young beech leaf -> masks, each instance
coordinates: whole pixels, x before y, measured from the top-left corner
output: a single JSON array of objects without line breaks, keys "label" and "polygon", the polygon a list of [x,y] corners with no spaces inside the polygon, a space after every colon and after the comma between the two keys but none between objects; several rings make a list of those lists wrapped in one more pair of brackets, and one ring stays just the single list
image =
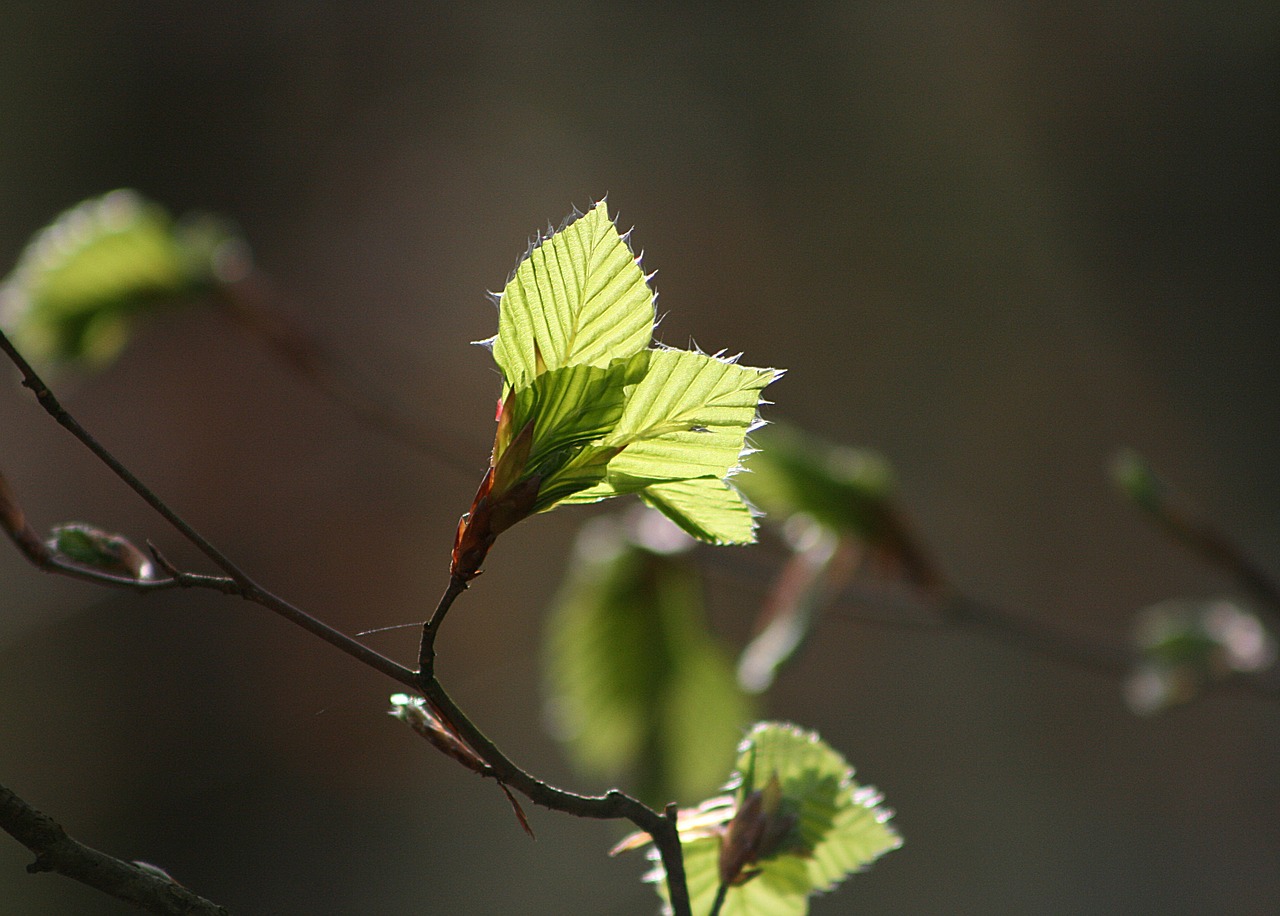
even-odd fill
[{"label": "young beech leaf", "polygon": [[27,356],[41,362],[77,362],[97,367],[113,359],[126,343],[130,322],[136,314],[201,293],[244,266],[244,246],[220,221],[203,215],[175,222],[163,208],[130,190],[117,190],[69,209],[33,238],[0,292],[0,319]]},{"label": "young beech leaf", "polygon": [[652,291],[623,235],[619,234],[602,202],[533,245],[499,299],[499,333],[488,342],[505,381],[490,469],[457,530],[451,572],[455,577],[474,578],[498,534],[526,516],[572,502],[591,502],[635,492],[695,537],[717,543],[751,543],[754,539],[754,513],[728,481],[746,452],[745,435],[760,423],[757,414],[762,389],[781,375],[778,370],[743,367],[734,360],[702,353],[651,347],[654,312]]},{"label": "young beech leaf", "polygon": [[[708,914],[723,881],[729,885],[720,916],[802,916],[808,912],[808,897],[827,890],[903,842],[888,822],[893,812],[880,807],[881,798],[874,788],[858,786],[845,759],[813,733],[785,723],[756,724],[740,747],[737,772],[729,785],[736,790],[734,807],[723,810],[723,827],[713,832],[703,819],[696,829],[682,834],[688,887],[695,916]],[[658,863],[648,876],[665,900],[666,890],[662,867]]]},{"label": "young beech leaf", "polygon": [[727,482],[713,476],[651,485],[640,491],[640,498],[647,504],[660,511],[692,536],[706,542],[721,544],[744,544],[754,540],[755,514],[736,489]]},{"label": "young beech leaf", "polygon": [[536,240],[500,296],[499,333],[492,340],[493,355],[510,387],[519,391],[542,372],[572,365],[608,366],[614,358],[627,357],[649,346],[655,319],[654,294],[627,241],[610,219],[604,200],[583,214],[576,214],[556,232]]}]

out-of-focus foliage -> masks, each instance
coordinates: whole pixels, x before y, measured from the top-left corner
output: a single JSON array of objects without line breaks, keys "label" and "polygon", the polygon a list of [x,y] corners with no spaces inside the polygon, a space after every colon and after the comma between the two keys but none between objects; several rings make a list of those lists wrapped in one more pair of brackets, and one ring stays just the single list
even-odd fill
[{"label": "out-of-focus foliage", "polygon": [[1125,684],[1125,697],[1135,712],[1149,714],[1193,700],[1214,683],[1235,675],[1259,673],[1276,662],[1276,644],[1253,611],[1228,598],[1200,601],[1169,601],[1147,608],[1138,617],[1135,639],[1140,659]]},{"label": "out-of-focus foliage", "polygon": [[895,478],[887,460],[873,451],[833,445],[798,429],[774,425],[755,437],[760,450],[749,457],[740,485],[751,500],[767,512],[768,519],[779,528],[792,556],[779,574],[761,612],[755,635],[741,655],[737,674],[745,690],[758,693],[770,687],[778,671],[805,642],[822,609],[859,569],[871,562],[916,586],[938,588],[941,578],[907,525],[905,515],[897,503]]},{"label": "out-of-focus foliage", "polygon": [[126,343],[133,318],[159,306],[183,303],[242,274],[247,266],[247,248],[224,222],[208,215],[192,215],[175,222],[164,208],[125,188],[84,202],[67,211],[32,239],[0,291],[0,322],[26,357],[37,362],[72,364],[94,369],[114,360]]},{"label": "out-of-focus foliage", "polygon": [[[722,883],[728,886],[720,916],[802,916],[809,911],[809,896],[827,890],[887,852],[902,845],[901,838],[888,822],[893,812],[881,806],[882,798],[873,787],[859,785],[845,759],[813,733],[785,723],[758,723],[740,746],[736,772],[729,784],[735,804],[714,809],[722,814],[718,830],[702,823],[683,832],[686,872],[694,916],[709,914]],[[659,862],[648,875],[665,899],[664,873]]]},{"label": "out-of-focus foliage", "polygon": [[574,761],[586,770],[614,779],[624,779],[641,797],[658,804],[703,796],[722,781],[743,727],[751,720],[750,705],[736,686],[726,654],[709,635],[705,623],[700,578],[686,550],[693,542],[655,513],[647,510],[627,521],[611,518],[592,521],[579,536],[569,579],[560,592],[546,628],[545,664],[550,718]]},{"label": "out-of-focus foliage", "polygon": [[750,474],[742,475],[739,485],[753,502],[770,514],[780,518],[802,513],[840,535],[850,535],[869,542],[877,542],[886,532],[888,508],[896,490],[896,482],[888,461],[873,451],[832,445],[796,429],[774,424],[753,437],[759,449],[746,460]]},{"label": "out-of-focus foliage", "polygon": [[634,492],[697,538],[715,543],[748,543],[754,540],[754,515],[728,479],[738,470],[747,433],[756,426],[761,390],[781,375],[780,371],[741,366],[734,360],[697,352],[653,348],[654,295],[636,257],[601,202],[534,244],[499,297],[499,331],[487,343],[503,375],[504,388],[490,469],[456,538],[454,573],[470,579],[497,535],[524,517],[569,502],[592,502]]}]

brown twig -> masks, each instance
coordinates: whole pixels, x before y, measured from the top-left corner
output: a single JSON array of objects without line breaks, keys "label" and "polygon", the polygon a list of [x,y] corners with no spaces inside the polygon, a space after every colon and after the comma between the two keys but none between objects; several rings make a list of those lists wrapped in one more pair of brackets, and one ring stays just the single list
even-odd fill
[{"label": "brown twig", "polygon": [[163,876],[159,869],[148,869],[112,857],[75,840],[52,818],[33,807],[5,786],[0,785],[0,826],[37,856],[27,869],[31,873],[51,871],[79,881],[108,895],[153,913],[175,916],[227,916],[227,910],[201,897]]},{"label": "brown twig", "polygon": [[1146,510],[1161,528],[1174,539],[1232,576],[1261,603],[1260,611],[1265,614],[1273,628],[1280,629],[1280,582],[1251,557],[1237,542],[1192,506],[1190,501],[1166,481],[1137,453],[1124,449],[1114,460],[1113,475],[1120,490],[1142,509]]},{"label": "brown twig", "polygon": [[159,579],[132,579],[69,563],[52,551],[32,531],[6,483],[0,491],[3,503],[0,521],[24,555],[42,570],[83,578],[98,584],[147,591],[177,588],[202,588],[240,597],[272,611],[401,684],[421,691],[443,720],[482,759],[491,772],[483,772],[545,807],[584,818],[628,820],[652,836],[666,867],[671,904],[676,916],[691,916],[674,807],[661,814],[616,789],[602,796],[582,796],[551,786],[520,769],[477,728],[449,696],[434,675],[434,643],[442,622],[455,599],[466,589],[468,577],[454,575],[434,613],[424,626],[420,670],[415,672],[383,656],[261,587],[148,488],[67,412],[31,366],[0,331],[0,348],[22,372],[24,386],[32,391],[43,408],[220,569],[225,576],[209,576],[178,570],[153,547],[154,560],[167,577]]}]

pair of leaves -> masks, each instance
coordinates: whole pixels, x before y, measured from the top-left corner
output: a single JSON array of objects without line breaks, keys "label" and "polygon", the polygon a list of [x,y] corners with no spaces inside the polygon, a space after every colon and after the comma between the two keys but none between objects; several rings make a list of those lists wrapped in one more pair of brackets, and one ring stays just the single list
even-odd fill
[{"label": "pair of leaves", "polygon": [[159,306],[199,295],[243,269],[245,247],[220,220],[198,214],[175,222],[162,207],[125,188],[85,201],[64,213],[32,239],[0,292],[0,320],[27,357],[42,363],[78,363],[93,368],[109,363],[125,345],[134,316]]},{"label": "pair of leaves", "polygon": [[761,390],[781,374],[777,370],[746,367],[720,355],[652,347],[655,296],[637,258],[601,203],[534,244],[499,297],[499,330],[488,344],[504,378],[503,410],[492,461],[495,470],[494,499],[534,478],[539,488],[530,511],[545,511],[561,504],[592,502],[634,492],[697,538],[716,543],[748,543],[754,540],[754,514],[728,479],[739,467],[747,433],[756,426]]},{"label": "pair of leaves", "polygon": [[[734,805],[713,804],[704,807],[711,819],[717,815],[725,826],[718,829],[704,817],[689,820],[689,829],[682,829],[686,875],[693,913],[699,916],[709,913],[721,888],[721,847],[745,801],[757,788],[766,788],[775,780],[781,797],[776,816],[783,816],[786,834],[775,838],[768,853],[751,862],[756,875],[727,889],[719,916],[804,916],[808,911],[808,897],[827,890],[887,852],[901,846],[902,840],[888,822],[893,813],[881,806],[882,798],[874,788],[858,785],[846,760],[816,735],[790,724],[765,722],[755,725],[740,747],[737,770],[729,788],[735,789]],[[665,900],[666,887],[662,868],[658,863],[648,876]]]}]

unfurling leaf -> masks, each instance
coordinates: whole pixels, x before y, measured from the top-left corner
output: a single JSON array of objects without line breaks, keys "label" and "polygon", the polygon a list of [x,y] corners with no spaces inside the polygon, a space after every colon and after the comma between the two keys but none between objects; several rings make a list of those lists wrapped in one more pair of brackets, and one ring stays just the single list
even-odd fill
[{"label": "unfurling leaf", "polygon": [[48,546],[52,551],[85,566],[116,575],[141,580],[148,580],[154,578],[154,566],[150,559],[124,537],[80,522],[54,527]]},{"label": "unfurling leaf", "polygon": [[[888,822],[893,813],[881,807],[881,796],[871,787],[858,786],[844,758],[812,733],[781,722],[756,724],[740,748],[738,770],[730,784],[736,791],[732,809],[716,806],[721,825],[718,829],[701,818],[697,831],[681,831],[688,888],[694,916],[706,916],[719,893],[725,894],[720,916],[801,916],[808,912],[808,897],[827,890],[903,842]],[[665,874],[655,855],[655,867],[647,877],[666,900]]]},{"label": "unfurling leaf", "polygon": [[601,202],[534,243],[499,297],[499,334],[486,341],[505,379],[490,470],[458,529],[451,572],[455,578],[473,579],[501,528],[562,504],[592,502],[634,492],[696,538],[714,543],[754,542],[754,512],[729,480],[739,469],[748,433],[757,426],[762,389],[782,375],[778,370],[747,367],[718,355],[653,347],[654,295],[634,253]]},{"label": "unfurling leaf", "polygon": [[196,296],[242,272],[247,259],[245,247],[222,221],[206,216],[194,216],[175,223],[164,209],[130,190],[118,190],[75,206],[34,237],[0,291],[0,322],[28,358],[43,363],[77,363],[93,368],[112,361],[126,343],[131,322],[139,313]]}]

